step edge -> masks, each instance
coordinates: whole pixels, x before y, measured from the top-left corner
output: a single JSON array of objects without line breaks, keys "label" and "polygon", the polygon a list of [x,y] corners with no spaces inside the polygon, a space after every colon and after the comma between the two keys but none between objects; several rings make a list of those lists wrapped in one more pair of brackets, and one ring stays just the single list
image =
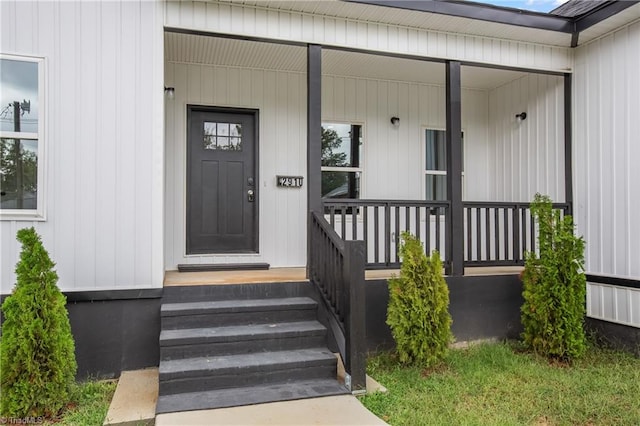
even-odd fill
[{"label": "step edge", "polygon": [[[166,414],[183,411],[192,411],[206,409],[226,408],[228,407],[253,405],[271,402],[285,401],[289,401],[338,395],[346,395],[350,394],[349,390],[343,385],[335,379],[314,379],[287,383],[276,383],[268,385],[261,385],[245,387],[231,388],[200,392],[194,392],[175,394],[171,394],[159,396],[156,405],[156,414]],[[202,404],[190,404],[195,408],[179,408],[174,410],[164,411],[161,410],[162,405],[167,405],[173,401],[170,400],[184,398],[193,395],[197,395],[210,401],[214,401],[217,393],[229,393],[238,390],[250,389],[252,388],[256,390],[252,395],[264,395],[275,387],[281,385],[296,385],[308,387],[320,385],[335,386],[331,391],[307,397],[302,396],[298,396],[290,398],[280,398],[276,399],[270,398],[254,398],[252,403],[244,404],[229,405],[231,404],[215,405],[208,407]]]},{"label": "step edge", "polygon": [[283,370],[301,367],[314,367],[326,365],[329,366],[333,365],[338,360],[327,358],[320,358],[316,359],[312,359],[293,361],[288,361],[270,364],[257,364],[242,366],[221,367],[209,368],[193,368],[177,371],[161,371],[161,365],[159,368],[159,375],[160,381],[169,380],[176,378],[195,378],[222,375],[231,372],[239,374],[247,374],[255,372],[260,372],[261,369],[268,368],[270,371]]},{"label": "step edge", "polygon": [[[307,327],[283,329],[264,330],[258,333],[251,333],[252,326],[257,325],[237,326],[246,330],[240,330],[236,333],[231,334],[201,335],[185,333],[188,336],[169,336],[178,332],[184,332],[190,330],[211,330],[219,328],[231,328],[229,327],[209,327],[182,329],[161,330],[159,340],[161,346],[175,346],[183,344],[189,344],[226,342],[235,339],[239,342],[270,339],[275,338],[288,338],[309,335],[316,336],[326,334],[327,330],[322,324],[317,321],[299,322],[302,323],[309,323]],[[296,324],[296,322],[278,323],[279,324]]]},{"label": "step edge", "polygon": [[[188,358],[176,360],[161,361],[159,367],[159,381],[163,381],[181,378],[192,378],[222,375],[231,372],[239,374],[257,372],[266,367],[272,370],[283,370],[289,368],[296,368],[297,365],[311,367],[337,364],[337,359],[334,354],[330,353],[324,354],[318,353],[319,356],[306,359],[286,360],[268,364],[258,364],[258,363],[242,365],[242,364],[223,367],[217,367],[210,363],[206,363],[200,366],[196,366],[181,370],[163,371],[163,364],[183,362],[188,359],[207,359],[202,357],[194,358]],[[244,354],[232,356],[238,359],[244,358]],[[290,353],[296,351],[286,351]],[[262,354],[267,354],[270,352],[265,352]]]},{"label": "step edge", "polygon": [[236,306],[230,304],[234,303],[240,305],[247,305],[249,302],[263,306],[275,306],[293,304],[317,304],[317,301],[310,297],[306,296],[293,296],[291,297],[268,297],[245,299],[231,299],[209,300],[187,301],[169,301],[162,304],[163,306],[182,305],[187,305],[204,304],[202,305],[218,304]]},{"label": "step edge", "polygon": [[[310,298],[311,302],[297,302],[277,304],[252,305],[214,306],[183,306],[186,305],[200,304],[204,302],[162,303],[160,311],[162,317],[171,317],[191,315],[218,314],[231,313],[264,312],[297,311],[295,310],[308,311],[317,309],[318,304]],[[213,304],[218,302],[210,302]]]}]

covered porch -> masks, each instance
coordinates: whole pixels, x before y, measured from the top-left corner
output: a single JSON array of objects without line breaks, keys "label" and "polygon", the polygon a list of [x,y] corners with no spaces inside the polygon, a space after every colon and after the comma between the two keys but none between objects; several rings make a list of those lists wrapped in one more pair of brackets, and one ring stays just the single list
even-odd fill
[{"label": "covered porch", "polygon": [[[531,215],[529,202],[537,192],[550,195],[561,215],[572,214],[571,141],[571,75],[565,74],[480,66],[475,64],[391,55],[375,55],[371,52],[346,52],[309,44],[307,49],[308,203],[310,215],[309,262],[314,262],[314,252],[327,224],[344,241],[363,241],[365,269],[386,269],[400,267],[398,251],[402,233],[409,232],[422,240],[427,255],[433,250],[440,252],[447,275],[462,276],[467,268],[481,266],[523,266],[526,252],[536,250],[537,227]],[[324,66],[335,53],[346,68],[368,80],[370,68],[387,83],[372,96],[369,89],[349,88],[346,81],[326,75]],[[366,101],[364,125],[357,120],[344,121],[343,115],[348,111],[349,95],[355,95],[355,113]],[[422,87],[425,73],[440,91],[425,92]],[[370,125],[368,102],[376,104],[375,123]],[[412,83],[394,82],[411,75]]]},{"label": "covered porch", "polygon": [[[408,231],[420,237],[427,251],[439,250],[449,274],[462,276],[465,267],[522,265],[525,251],[535,250],[535,229],[527,205],[537,191],[549,195],[557,202],[556,207],[566,213],[571,211],[570,75],[551,71],[492,67],[431,58],[316,45],[257,40],[240,40],[233,37],[172,29],[165,32],[165,84],[175,89],[175,99],[167,102],[167,176],[165,264],[168,271],[180,264],[199,264],[263,262],[275,267],[307,267],[307,212],[317,211],[343,240],[365,240],[366,269],[398,269],[397,249],[402,231]],[[185,254],[185,173],[186,105],[253,109],[259,112],[256,173],[257,235],[256,249],[248,253]],[[295,178],[302,186],[279,185],[279,178]]]},{"label": "covered porch", "polygon": [[[165,264],[169,271],[179,264],[266,263],[275,275],[293,267],[288,279],[310,279],[329,312],[328,321],[355,390],[363,385],[367,312],[371,316],[373,299],[383,313],[383,298],[370,296],[375,286],[364,286],[367,275],[377,274],[376,294],[384,295],[384,279],[399,268],[398,247],[403,230],[421,238],[427,251],[439,250],[451,285],[460,296],[460,311],[470,325],[474,321],[467,313],[483,308],[482,304],[469,307],[469,288],[461,278],[474,271],[495,276],[507,270],[510,276],[489,292],[508,294],[511,301],[519,296],[516,275],[523,264],[524,252],[534,250],[536,229],[528,205],[536,191],[550,195],[565,214],[571,212],[570,75],[554,71],[490,66],[415,55],[399,55],[360,49],[238,37],[167,28],[165,32],[165,85],[175,89],[175,99],[167,101],[167,174]],[[249,201],[256,204],[256,248],[245,252],[185,253],[187,218],[185,212],[187,163],[186,134],[190,125],[188,109],[196,105],[236,111],[256,111],[256,166],[247,191]],[[475,291],[486,291],[493,283],[471,276]],[[255,275],[264,283],[264,270]],[[247,271],[236,278],[246,282]],[[180,274],[174,284],[189,277]]]}]

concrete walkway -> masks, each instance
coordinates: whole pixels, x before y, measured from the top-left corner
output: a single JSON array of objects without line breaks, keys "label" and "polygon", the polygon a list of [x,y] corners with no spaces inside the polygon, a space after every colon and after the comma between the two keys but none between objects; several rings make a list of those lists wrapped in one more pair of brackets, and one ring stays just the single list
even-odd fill
[{"label": "concrete walkway", "polygon": [[156,417],[156,426],[227,425],[265,425],[294,425],[298,426],[309,425],[351,425],[355,426],[376,425],[383,425],[387,424],[370,412],[352,395],[343,395],[290,401],[220,409],[163,414]]},{"label": "concrete walkway", "polygon": [[[158,368],[122,372],[111,404],[103,425],[138,426],[156,425],[166,426],[247,425],[284,425],[318,425],[371,426],[387,424],[366,409],[354,395],[343,395],[218,409],[172,413],[155,416],[155,410],[158,393]],[[367,376],[367,392],[386,391],[386,389],[371,378]],[[339,362],[339,377],[343,377],[344,372]]]},{"label": "concrete walkway", "polygon": [[155,417],[155,411],[158,394],[158,368],[147,369],[134,371],[123,371],[119,379],[114,396],[112,400],[106,417],[104,421],[104,425],[142,426],[153,425]]}]

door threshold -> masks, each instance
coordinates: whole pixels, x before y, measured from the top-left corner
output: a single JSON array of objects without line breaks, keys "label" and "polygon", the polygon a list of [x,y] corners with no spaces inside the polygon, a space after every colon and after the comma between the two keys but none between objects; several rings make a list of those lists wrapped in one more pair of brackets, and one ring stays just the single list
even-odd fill
[{"label": "door threshold", "polygon": [[268,270],[271,266],[267,263],[228,263],[226,264],[179,264],[177,267],[179,272],[196,272],[219,271],[230,271],[253,270]]}]

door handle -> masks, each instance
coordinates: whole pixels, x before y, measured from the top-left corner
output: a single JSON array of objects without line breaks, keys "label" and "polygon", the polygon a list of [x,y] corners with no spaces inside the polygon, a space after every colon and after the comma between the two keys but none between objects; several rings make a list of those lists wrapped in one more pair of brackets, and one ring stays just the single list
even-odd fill
[{"label": "door handle", "polygon": [[250,188],[247,192],[248,197],[248,201],[250,202],[254,202],[254,191],[251,189]]}]

